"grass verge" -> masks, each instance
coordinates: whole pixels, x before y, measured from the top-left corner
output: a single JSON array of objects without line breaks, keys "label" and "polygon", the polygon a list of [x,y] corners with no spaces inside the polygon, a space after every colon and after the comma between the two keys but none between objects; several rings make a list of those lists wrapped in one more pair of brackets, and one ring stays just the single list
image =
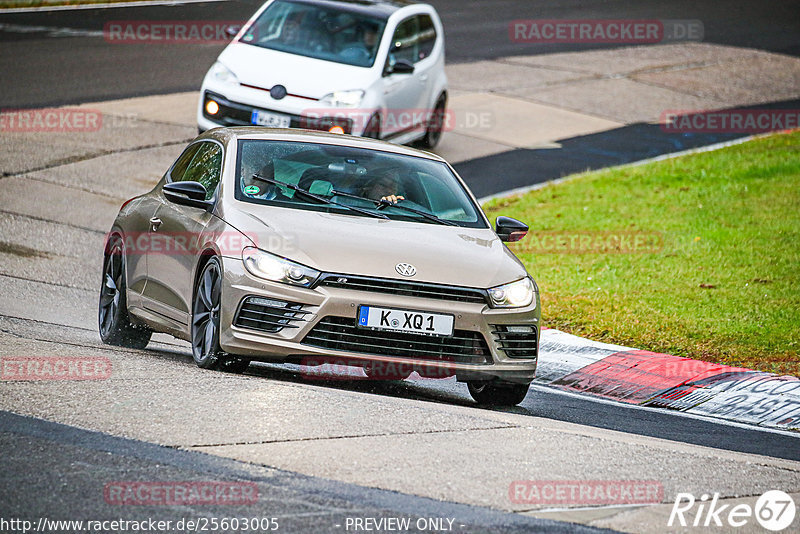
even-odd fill
[{"label": "grass verge", "polygon": [[490,219],[502,214],[527,222],[532,230],[523,242],[511,246],[537,281],[541,292],[544,324],[548,326],[590,338],[675,355],[778,373],[800,375],[800,132],[773,135],[723,149],[637,166],[583,174],[572,180],[515,197],[490,201],[484,207]]}]

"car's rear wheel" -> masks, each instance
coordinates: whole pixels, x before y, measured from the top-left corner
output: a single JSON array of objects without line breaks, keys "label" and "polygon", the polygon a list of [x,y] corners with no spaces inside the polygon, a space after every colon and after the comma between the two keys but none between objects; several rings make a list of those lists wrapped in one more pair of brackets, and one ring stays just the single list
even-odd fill
[{"label": "car's rear wheel", "polygon": [[426,129],[425,136],[419,141],[419,145],[425,148],[430,149],[434,148],[440,141],[444,127],[446,108],[446,97],[443,93],[439,98],[429,119]]},{"label": "car's rear wheel", "polygon": [[527,394],[530,383],[524,383],[520,384],[497,381],[469,381],[468,388],[471,396],[479,405],[494,406],[514,406],[522,402]]},{"label": "car's rear wheel", "polygon": [[98,315],[99,332],[103,343],[114,345],[140,349],[146,347],[152,335],[152,331],[144,327],[131,323],[127,310],[125,264],[124,251],[121,240],[115,238],[109,245],[107,253],[104,258],[103,279],[100,295]]}]

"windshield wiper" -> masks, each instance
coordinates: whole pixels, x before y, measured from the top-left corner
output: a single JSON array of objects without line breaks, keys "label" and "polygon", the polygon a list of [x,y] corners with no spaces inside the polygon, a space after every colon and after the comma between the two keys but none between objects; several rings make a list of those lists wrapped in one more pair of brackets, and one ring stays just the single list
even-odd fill
[{"label": "windshield wiper", "polygon": [[372,217],[389,220],[390,218],[386,215],[336,202],[327,198],[314,194],[294,184],[287,183],[271,178],[264,177],[257,174],[253,174],[253,179],[279,186],[285,187],[292,190],[297,194],[324,204],[333,205]]},{"label": "windshield wiper", "polygon": [[443,225],[454,226],[458,226],[454,223],[440,218],[432,214],[406,206],[397,203],[393,203],[387,200],[376,200],[353,194],[332,189],[330,193],[335,196],[337,195],[371,202],[376,204],[376,209],[379,210],[389,207],[393,207],[417,214],[426,219]]}]

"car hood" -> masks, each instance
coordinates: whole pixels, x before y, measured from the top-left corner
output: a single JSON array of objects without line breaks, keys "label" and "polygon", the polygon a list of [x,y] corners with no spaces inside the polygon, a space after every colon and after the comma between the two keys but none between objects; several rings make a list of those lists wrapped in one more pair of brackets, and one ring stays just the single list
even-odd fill
[{"label": "car hood", "polygon": [[219,57],[219,61],[231,70],[241,83],[269,89],[278,84],[283,85],[289,93],[311,98],[319,99],[334,91],[357,89],[367,89],[373,81],[374,73],[371,69],[331,62],[278,51],[238,42],[234,42],[225,49]]},{"label": "car hood", "polygon": [[[477,229],[318,212],[287,208],[254,206],[247,210],[238,210],[225,216],[227,221],[245,234],[261,248],[324,272],[367,276],[483,288],[487,288],[516,280],[526,275],[526,270],[515,256],[508,250],[491,229]],[[409,278],[400,276],[394,267],[400,263],[408,263],[416,267],[416,275]]]}]

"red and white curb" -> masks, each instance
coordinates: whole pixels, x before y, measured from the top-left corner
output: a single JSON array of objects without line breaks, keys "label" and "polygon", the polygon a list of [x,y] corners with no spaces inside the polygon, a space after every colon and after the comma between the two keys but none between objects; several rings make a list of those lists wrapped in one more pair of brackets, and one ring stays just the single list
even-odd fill
[{"label": "red and white curb", "polygon": [[720,418],[736,422],[786,430],[800,430],[800,378],[773,374],[597,342],[552,329],[542,329],[537,381],[564,390],[593,395],[625,403],[673,409],[692,414]]}]

